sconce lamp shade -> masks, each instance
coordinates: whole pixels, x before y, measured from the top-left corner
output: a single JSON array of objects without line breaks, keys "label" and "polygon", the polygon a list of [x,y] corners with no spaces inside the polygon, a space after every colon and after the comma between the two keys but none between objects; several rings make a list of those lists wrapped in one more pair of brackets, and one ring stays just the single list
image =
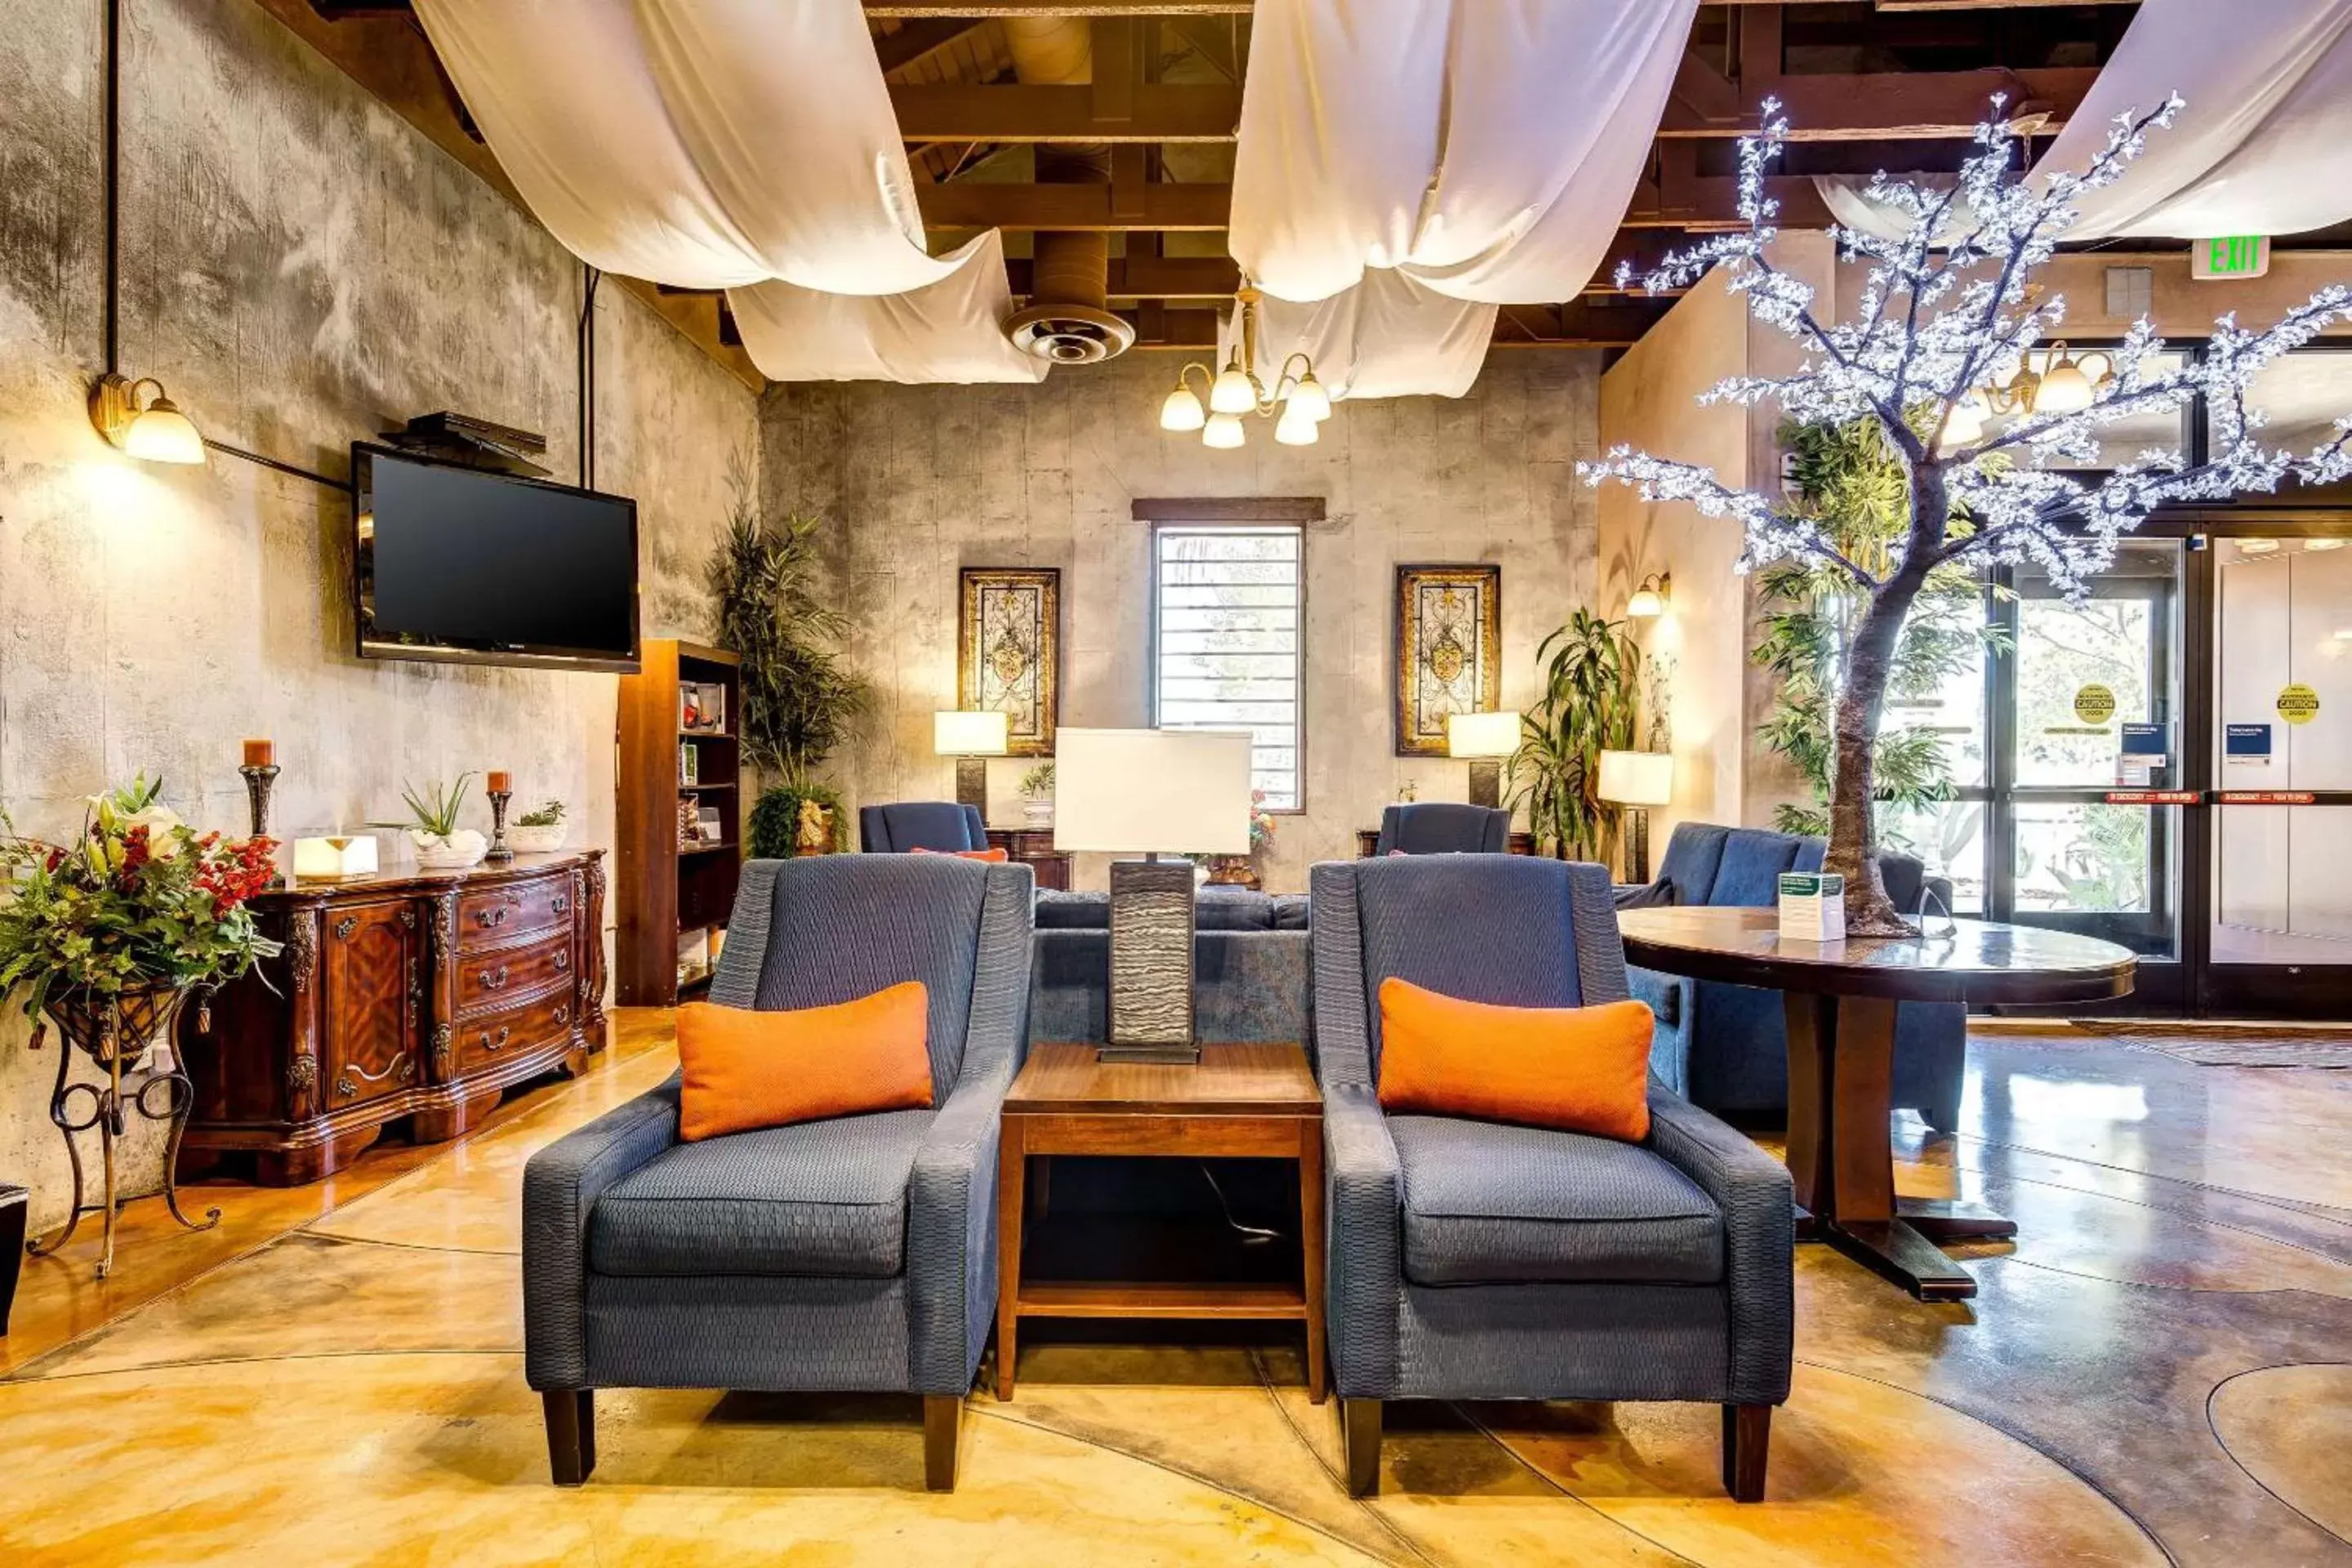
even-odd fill
[{"label": "sconce lamp shade", "polygon": [[[109,441],[132,457],[146,461],[200,466],[207,460],[202,436],[191,420],[168,398],[160,384],[150,377],[132,382],[111,371],[99,379],[90,395],[89,406],[93,425]],[[142,405],[140,400],[141,388],[154,388],[154,396]]]},{"label": "sconce lamp shade", "polygon": [[1653,574],[1642,581],[1627,602],[1626,614],[1631,618],[1654,618],[1664,614],[1670,601],[1671,592],[1671,576],[1667,574]]},{"label": "sconce lamp shade", "polygon": [[1454,713],[1447,716],[1448,755],[1456,759],[1496,758],[1510,756],[1517,751],[1521,734],[1520,716],[1517,711]]},{"label": "sconce lamp shade", "polygon": [[1601,751],[1599,792],[1600,798],[1615,804],[1643,806],[1665,805],[1672,801],[1673,761],[1671,753],[1617,751]]},{"label": "sconce lamp shade", "polygon": [[1252,782],[1252,738],[1247,731],[1150,730],[1087,730],[1063,728],[1055,735],[1055,847],[1063,851],[1242,855],[1249,852]]},{"label": "sconce lamp shade", "polygon": [[942,756],[1000,756],[1007,754],[1009,743],[1009,715],[1003,711],[951,710],[934,713],[934,752]]}]

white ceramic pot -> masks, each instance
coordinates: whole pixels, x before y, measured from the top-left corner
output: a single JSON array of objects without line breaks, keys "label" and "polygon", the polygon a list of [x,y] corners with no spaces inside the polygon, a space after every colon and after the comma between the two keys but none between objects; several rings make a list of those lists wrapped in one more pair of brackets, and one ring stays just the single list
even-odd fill
[{"label": "white ceramic pot", "polygon": [[1050,797],[1025,800],[1022,810],[1027,826],[1030,829],[1042,831],[1051,827],[1054,818],[1054,803]]},{"label": "white ceramic pot", "polygon": [[526,826],[518,825],[509,826],[507,831],[508,843],[511,848],[520,853],[551,853],[562,848],[567,835],[567,826],[560,822],[552,825]]},{"label": "white ceramic pot", "polygon": [[488,850],[488,840],[480,832],[470,829],[461,829],[445,837],[411,828],[409,837],[418,868],[428,870],[463,869],[480,863]]}]

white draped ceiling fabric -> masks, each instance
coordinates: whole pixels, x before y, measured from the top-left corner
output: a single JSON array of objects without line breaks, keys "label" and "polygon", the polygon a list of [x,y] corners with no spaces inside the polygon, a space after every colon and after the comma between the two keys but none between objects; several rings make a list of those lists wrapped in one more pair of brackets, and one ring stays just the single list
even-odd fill
[{"label": "white draped ceiling fabric", "polygon": [[2187,102],[2173,129],[2151,133],[2146,153],[2116,183],[2083,199],[2084,222],[2068,237],[2084,239],[2124,236],[2187,238],[2299,233],[2352,218],[2352,0],[2144,0],[2115,54],[2038,167],[2080,170],[2097,153],[2117,115],[2149,110],[2176,90]]},{"label": "white draped ceiling fabric", "polygon": [[[1290,353],[1307,353],[1319,381],[1333,399],[1424,395],[1459,396],[1467,392],[1480,372],[1492,335],[1497,307],[1465,303],[1437,292],[1399,270],[1369,270],[1360,283],[1319,301],[1297,303],[1267,296],[1259,304],[1258,372],[1270,389]],[[1237,353],[1240,333],[1237,318],[1229,310],[1221,316],[1218,354],[1221,364]]]},{"label": "white draped ceiling fabric", "polygon": [[998,323],[1012,310],[1000,238],[992,232],[945,257],[929,257],[894,112],[858,0],[415,0],[420,20],[493,152],[537,216],[568,247],[593,267],[679,287],[728,289],[748,353],[773,380],[1038,381],[1047,367],[1011,347]]},{"label": "white draped ceiling fabric", "polygon": [[1605,255],[1641,175],[1688,37],[1698,0],[1260,0],[1255,14],[1234,171],[1231,247],[1244,273],[1268,294],[1263,375],[1293,346],[1358,367],[1356,395],[1459,395],[1476,374],[1476,358],[1464,374],[1465,344],[1483,354],[1498,304],[1571,301],[1584,289]]}]

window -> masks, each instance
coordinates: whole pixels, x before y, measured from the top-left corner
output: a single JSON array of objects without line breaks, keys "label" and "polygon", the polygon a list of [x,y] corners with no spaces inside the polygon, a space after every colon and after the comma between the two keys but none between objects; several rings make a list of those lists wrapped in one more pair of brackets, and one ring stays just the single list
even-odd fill
[{"label": "window", "polygon": [[1254,784],[1271,811],[1302,810],[1303,527],[1294,523],[1208,523],[1158,521],[1153,526],[1152,717],[1156,728],[1197,730],[1248,730],[1254,737]]}]

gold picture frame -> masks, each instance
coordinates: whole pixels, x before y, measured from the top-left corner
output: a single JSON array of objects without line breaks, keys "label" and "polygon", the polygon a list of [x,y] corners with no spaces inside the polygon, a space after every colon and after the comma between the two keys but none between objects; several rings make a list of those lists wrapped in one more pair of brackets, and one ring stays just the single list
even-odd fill
[{"label": "gold picture frame", "polygon": [[965,568],[961,571],[957,707],[969,710],[1003,710],[1009,715],[1008,755],[1025,757],[1051,757],[1058,723],[1060,570],[1056,568]]},{"label": "gold picture frame", "polygon": [[1493,564],[1407,564],[1398,566],[1394,631],[1394,753],[1400,756],[1447,756],[1446,717],[1457,711],[1492,711],[1499,707],[1501,666],[1500,566]]}]

